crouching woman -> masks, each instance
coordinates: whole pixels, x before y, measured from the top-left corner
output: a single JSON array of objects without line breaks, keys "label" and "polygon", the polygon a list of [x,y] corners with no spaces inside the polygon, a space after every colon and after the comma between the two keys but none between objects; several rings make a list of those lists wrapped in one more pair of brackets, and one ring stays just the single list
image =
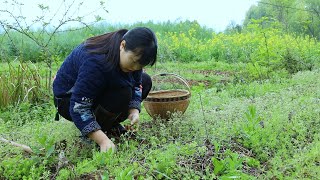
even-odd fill
[{"label": "crouching woman", "polygon": [[54,103],[60,115],[66,119],[72,121],[81,132],[83,136],[87,136],[94,141],[100,146],[100,151],[103,152],[115,146],[108,136],[113,132],[123,133],[127,130],[119,123],[127,119],[133,124],[139,123],[139,114],[142,100],[148,95],[152,85],[151,78],[141,69],[148,65],[154,65],[156,61],[157,51],[157,40],[153,31],[148,28],[142,27],[138,27],[130,30],[124,29],[89,38],[74,49],[65,60],[57,72],[53,85]]}]

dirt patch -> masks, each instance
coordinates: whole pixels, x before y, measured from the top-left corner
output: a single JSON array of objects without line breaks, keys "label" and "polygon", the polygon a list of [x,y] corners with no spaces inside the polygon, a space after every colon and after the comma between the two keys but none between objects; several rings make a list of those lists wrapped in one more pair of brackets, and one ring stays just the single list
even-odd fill
[{"label": "dirt patch", "polygon": [[212,85],[212,83],[208,80],[196,80],[188,79],[187,81],[190,86],[197,86],[201,84],[204,84],[205,87],[211,87]]},{"label": "dirt patch", "polygon": [[[235,153],[239,154],[239,157],[254,157],[254,155],[250,150],[245,148],[238,143],[234,142],[229,143],[230,147],[222,146],[220,147],[219,152],[215,153],[215,146],[209,141],[207,140],[204,142],[207,149],[206,154],[202,155],[195,154],[192,158],[188,159],[180,159],[178,162],[179,165],[183,167],[191,167],[195,170],[201,172],[205,172],[205,171],[208,167],[212,173],[214,169],[213,161],[212,163],[212,157],[217,157],[218,160],[223,160],[225,155],[225,153],[228,149]],[[253,176],[257,177],[263,174],[263,172],[259,169],[254,167],[250,167],[246,162],[242,162],[242,172],[249,174]]]},{"label": "dirt patch", "polygon": [[100,173],[95,173],[97,174],[90,174],[82,175],[80,178],[80,179],[85,180],[94,180],[99,179],[97,180],[102,180],[101,175]]},{"label": "dirt patch", "polygon": [[232,76],[234,74],[231,72],[227,71],[211,70],[190,70],[191,74],[192,73],[202,74],[207,76],[212,75],[228,76]]},{"label": "dirt patch", "polygon": [[[210,70],[186,70],[183,72],[187,72],[193,74],[201,74],[205,76],[207,78],[199,79],[185,79],[190,86],[197,86],[201,84],[204,84],[205,87],[208,88],[212,87],[215,83],[220,83],[224,85],[228,84],[229,83],[231,78],[229,77],[233,75],[233,72],[226,71]],[[178,84],[182,85],[183,83],[182,81],[177,78],[173,76],[159,76],[153,78],[154,85],[165,84]],[[217,82],[213,82],[212,80],[207,80],[211,77],[213,77],[214,76],[219,76]]]}]

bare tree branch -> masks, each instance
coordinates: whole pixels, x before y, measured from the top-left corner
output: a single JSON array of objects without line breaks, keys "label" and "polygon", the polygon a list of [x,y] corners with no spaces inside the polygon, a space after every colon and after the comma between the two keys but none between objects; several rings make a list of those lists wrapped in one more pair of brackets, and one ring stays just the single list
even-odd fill
[{"label": "bare tree branch", "polygon": [[[12,30],[26,36],[40,47],[40,50],[44,57],[44,60],[47,65],[49,69],[49,86],[51,83],[51,78],[52,70],[51,66],[53,61],[52,57],[52,53],[49,47],[53,39],[58,32],[75,31],[73,30],[62,30],[64,26],[70,23],[75,22],[81,25],[80,29],[87,28],[91,29],[89,26],[97,22],[103,18],[97,18],[92,24],[84,21],[84,18],[97,12],[102,9],[107,12],[104,6],[104,2],[101,2],[97,9],[83,15],[77,15],[77,13],[81,12],[81,8],[83,5],[83,1],[80,2],[74,10],[74,8],[76,5],[76,0],[72,0],[71,4],[67,4],[65,0],[62,0],[59,6],[55,11],[53,15],[50,15],[50,11],[48,6],[41,4],[37,4],[41,11],[41,14],[39,15],[28,24],[26,17],[24,17],[22,11],[22,7],[24,4],[20,3],[16,0],[11,0],[5,4],[9,4],[14,8],[10,10],[0,7],[0,25],[3,26],[9,37],[9,31]],[[41,27],[38,31],[31,29],[34,27],[40,23]],[[7,18],[2,20],[1,17],[6,17],[7,15],[14,21],[10,22]],[[19,16],[15,15],[14,10],[18,8],[19,12]],[[66,8],[62,12],[62,7]],[[60,12],[63,13],[59,16]],[[51,27],[54,30],[50,30]],[[11,43],[13,43],[11,38]]]}]

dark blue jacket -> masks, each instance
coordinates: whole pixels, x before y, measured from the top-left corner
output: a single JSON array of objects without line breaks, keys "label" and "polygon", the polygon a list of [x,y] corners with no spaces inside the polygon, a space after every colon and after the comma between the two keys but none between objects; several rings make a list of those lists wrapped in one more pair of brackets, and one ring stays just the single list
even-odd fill
[{"label": "dark blue jacket", "polygon": [[129,108],[134,108],[140,111],[141,105],[141,78],[142,70],[129,73],[122,72],[119,67],[111,68],[112,65],[106,61],[104,54],[95,54],[89,53],[82,43],[73,50],[63,63],[57,73],[53,85],[53,92],[56,97],[61,97],[65,96],[69,93],[71,93],[70,104],[69,110],[72,120],[84,136],[91,132],[102,129],[96,121],[93,112],[93,103],[105,92],[109,89],[114,89],[118,87],[132,87],[133,92],[132,94],[132,98],[129,104]]}]

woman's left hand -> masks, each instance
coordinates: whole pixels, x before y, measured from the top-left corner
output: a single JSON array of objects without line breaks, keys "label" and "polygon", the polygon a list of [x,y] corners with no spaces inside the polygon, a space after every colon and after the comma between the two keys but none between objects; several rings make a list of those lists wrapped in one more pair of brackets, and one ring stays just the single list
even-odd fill
[{"label": "woman's left hand", "polygon": [[131,125],[138,124],[139,122],[139,111],[136,109],[130,109],[129,112],[128,118],[131,122]]}]

